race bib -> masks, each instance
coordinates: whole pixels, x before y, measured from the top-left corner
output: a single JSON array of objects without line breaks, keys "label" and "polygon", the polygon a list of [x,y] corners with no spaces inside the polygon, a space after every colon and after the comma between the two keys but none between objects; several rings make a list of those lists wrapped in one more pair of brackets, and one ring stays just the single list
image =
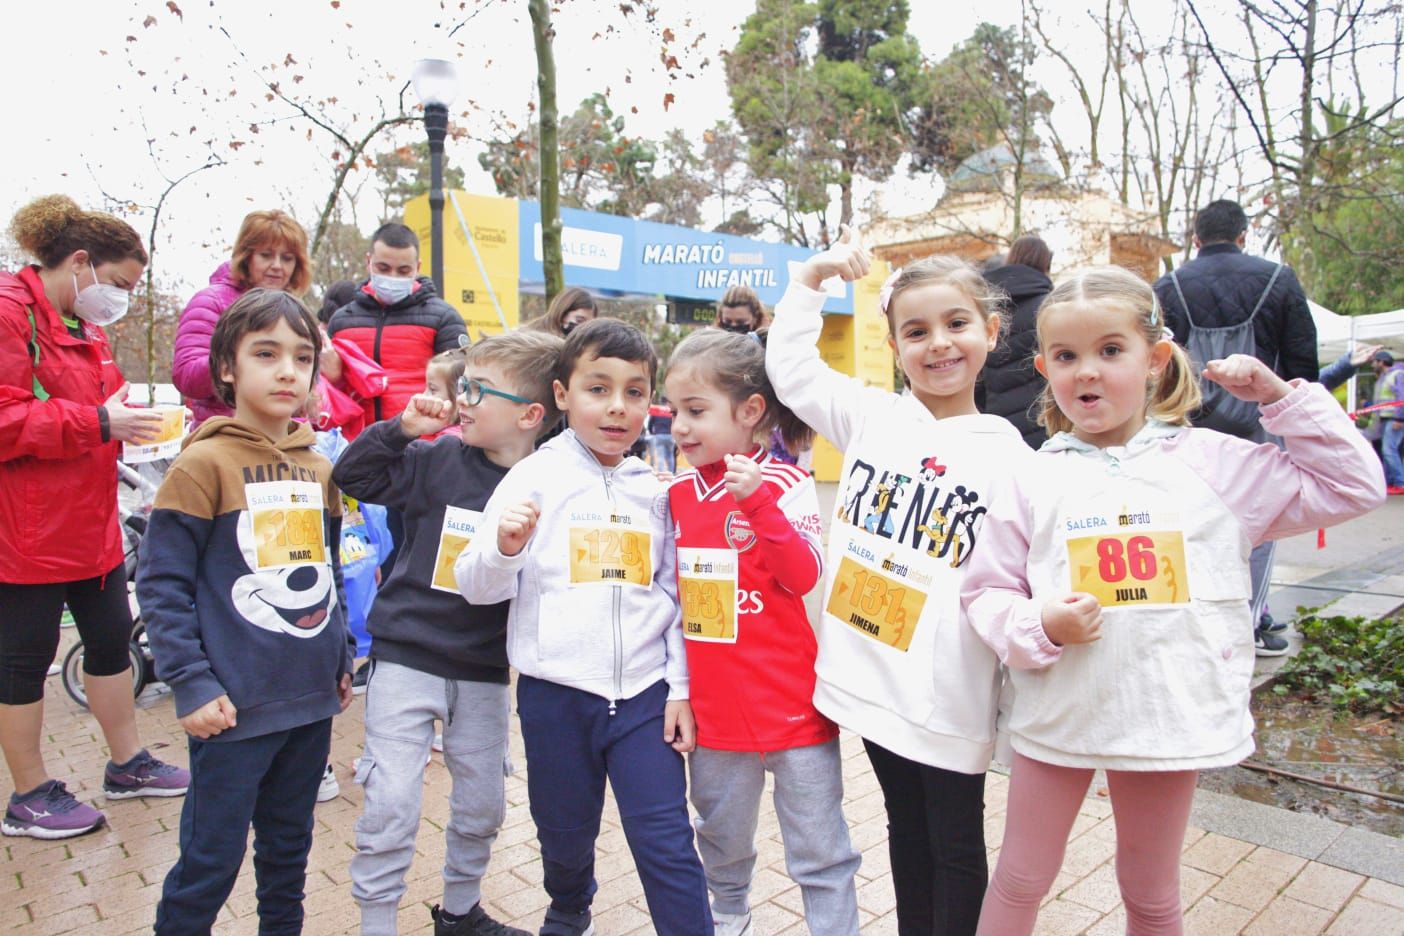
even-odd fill
[{"label": "race bib", "polygon": [[651,535],[646,511],[638,514],[606,507],[597,511],[573,509],[569,531],[568,562],[571,587],[603,584],[651,588],[653,576],[651,552]]},{"label": "race bib", "polygon": [[1185,604],[1191,601],[1183,537],[1180,531],[1109,532],[1103,535],[1067,539],[1068,559],[1072,589],[1093,595],[1103,607]]},{"label": "race bib", "polygon": [[686,639],[710,642],[732,643],[736,642],[738,557],[736,551],[729,549],[678,547],[679,600],[682,607],[683,634]]},{"label": "race bib", "polygon": [[186,409],[182,406],[159,406],[153,408],[153,412],[160,413],[162,420],[157,435],[151,441],[141,444],[124,442],[122,460],[128,464],[135,464],[176,457],[179,453],[186,435]]},{"label": "race bib", "polygon": [[318,483],[303,481],[280,481],[245,484],[245,492],[256,548],[256,571],[292,566],[326,563],[323,491]]},{"label": "race bib", "polygon": [[482,512],[450,506],[446,506],[431,584],[432,589],[459,594],[452,570],[458,557],[470,543],[482,519]]},{"label": "race bib", "polygon": [[909,581],[871,568],[845,555],[840,562],[826,609],[827,613],[867,636],[904,652],[908,651],[928,594]]}]

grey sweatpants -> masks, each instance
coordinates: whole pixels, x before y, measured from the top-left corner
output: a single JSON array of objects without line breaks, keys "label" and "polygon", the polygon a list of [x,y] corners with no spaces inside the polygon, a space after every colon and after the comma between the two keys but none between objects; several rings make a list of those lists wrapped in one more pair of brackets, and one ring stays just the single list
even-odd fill
[{"label": "grey sweatpants", "polygon": [[716,913],[741,914],[749,911],[749,895],[757,852],[755,846],[759,808],[767,770],[775,775],[774,801],[790,876],[800,887],[809,932],[826,936],[858,936],[859,926],[854,877],[862,858],[852,846],[842,810],[842,772],[838,738],[826,743],[770,753],[733,752],[698,747],[689,755],[689,797],[700,818],[696,819],[697,843]]},{"label": "grey sweatpants", "polygon": [[364,790],[364,809],[356,824],[356,853],[349,864],[353,895],[362,908],[361,934],[394,934],[421,814],[424,769],[430,752],[436,718],[443,722],[444,759],[452,779],[449,822],[446,831],[443,908],[454,915],[466,914],[479,900],[481,881],[489,861],[491,846],[505,815],[505,775],[510,771],[507,749],[509,693],[508,685],[446,679],[386,661],[375,661],[365,693],[365,747],[354,777]]}]

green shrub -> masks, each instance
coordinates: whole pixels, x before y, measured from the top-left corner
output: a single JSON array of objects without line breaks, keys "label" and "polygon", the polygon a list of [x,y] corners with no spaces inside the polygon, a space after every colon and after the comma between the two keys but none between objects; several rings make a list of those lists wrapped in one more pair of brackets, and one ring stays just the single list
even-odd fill
[{"label": "green shrub", "polygon": [[1339,709],[1360,713],[1375,712],[1397,714],[1404,710],[1404,699],[1400,698],[1404,683],[1404,622],[1397,618],[1374,620],[1361,617],[1322,617],[1300,608],[1296,626],[1303,636],[1303,650],[1280,671],[1273,691],[1281,696],[1295,691],[1313,701],[1326,702]]}]

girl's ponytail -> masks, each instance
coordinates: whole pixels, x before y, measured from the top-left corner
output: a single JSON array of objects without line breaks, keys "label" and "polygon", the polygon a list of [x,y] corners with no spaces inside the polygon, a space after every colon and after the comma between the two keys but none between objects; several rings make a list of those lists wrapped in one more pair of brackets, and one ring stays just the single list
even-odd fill
[{"label": "girl's ponytail", "polygon": [[778,427],[785,446],[792,455],[812,446],[815,432],[779,400],[765,372],[765,346],[769,329],[743,334],[705,328],[690,335],[674,349],[669,361],[669,372],[693,366],[736,405],[758,393],[766,403],[765,415],[755,429],[760,439]]},{"label": "girl's ponytail", "polygon": [[1198,408],[1201,402],[1201,392],[1197,376],[1185,349],[1166,334],[1171,344],[1171,355],[1165,367],[1150,388],[1150,399],[1147,410],[1147,416],[1175,425],[1190,425],[1189,414]]}]

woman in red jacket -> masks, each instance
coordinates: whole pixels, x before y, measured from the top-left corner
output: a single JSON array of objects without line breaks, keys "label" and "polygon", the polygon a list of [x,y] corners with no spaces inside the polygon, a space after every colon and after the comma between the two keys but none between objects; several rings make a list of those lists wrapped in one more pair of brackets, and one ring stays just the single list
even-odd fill
[{"label": "woman in red jacket", "polygon": [[103,825],[105,816],[47,775],[41,751],[43,681],[58,647],[62,607],[68,605],[84,643],[85,687],[89,703],[102,728],[111,757],[102,788],[107,799],[182,795],[188,783],[187,771],[155,760],[141,746],[136,729],[128,649],[133,620],[128,602],[122,540],[117,517],[116,464],[119,443],[153,439],[160,415],[123,404],[126,388],[102,327],[121,318],[148,259],[139,237],[127,223],[109,215],[84,211],[64,195],[34,200],[15,215],[10,230],[18,244],[41,262],[12,274],[0,273],[0,608],[0,745],[15,785],[0,827],[4,834],[53,839],[82,834]]}]

